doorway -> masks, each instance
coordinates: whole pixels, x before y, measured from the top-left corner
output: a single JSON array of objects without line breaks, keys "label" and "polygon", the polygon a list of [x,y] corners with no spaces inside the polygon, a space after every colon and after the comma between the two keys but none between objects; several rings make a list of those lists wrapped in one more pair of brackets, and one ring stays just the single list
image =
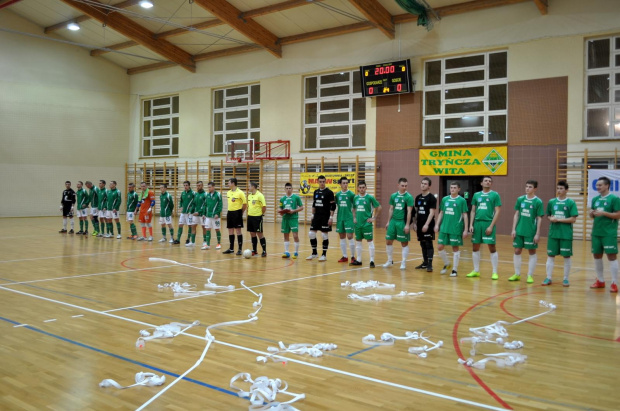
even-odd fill
[{"label": "doorway", "polygon": [[440,185],[442,190],[441,198],[450,194],[449,188],[452,183],[456,182],[460,184],[461,189],[460,194],[467,202],[468,210],[471,210],[471,203],[474,193],[482,190],[481,183],[483,176],[450,177],[449,177],[442,176],[440,179]]}]

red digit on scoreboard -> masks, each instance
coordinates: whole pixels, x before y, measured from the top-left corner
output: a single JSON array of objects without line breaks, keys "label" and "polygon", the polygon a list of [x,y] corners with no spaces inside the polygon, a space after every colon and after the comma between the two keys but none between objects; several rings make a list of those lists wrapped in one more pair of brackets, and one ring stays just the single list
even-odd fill
[{"label": "red digit on scoreboard", "polygon": [[398,83],[396,88],[398,92],[402,91],[402,84]]},{"label": "red digit on scoreboard", "polygon": [[369,87],[368,91],[368,95],[369,93],[370,95],[374,93],[373,92],[374,88],[373,87]]}]

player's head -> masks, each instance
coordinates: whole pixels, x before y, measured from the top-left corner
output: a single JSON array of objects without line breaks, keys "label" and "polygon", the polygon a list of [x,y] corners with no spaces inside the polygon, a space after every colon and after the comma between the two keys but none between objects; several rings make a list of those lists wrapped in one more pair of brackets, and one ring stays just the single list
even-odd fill
[{"label": "player's head", "polygon": [[450,184],[450,188],[449,188],[451,196],[455,197],[459,193],[461,188],[460,183],[455,181]]},{"label": "player's head", "polygon": [[492,184],[492,177],[490,176],[485,176],[482,178],[481,185],[484,188],[490,188]]},{"label": "player's head", "polygon": [[567,180],[559,180],[556,187],[556,192],[558,197],[564,197],[564,196],[568,190],[569,187],[567,182],[565,181]]},{"label": "player's head", "polygon": [[237,187],[238,181],[236,178],[230,178],[228,182],[229,182],[229,188],[231,188],[232,189]]},{"label": "player's head", "polygon": [[202,191],[203,189],[203,182],[201,181],[199,181],[195,184],[197,184],[197,189],[198,191]]},{"label": "player's head", "polygon": [[82,189],[83,186],[83,182],[82,181],[78,181],[77,183],[77,187],[78,189]]},{"label": "player's head", "polygon": [[398,189],[401,194],[405,192],[407,189],[408,185],[408,181],[406,178],[402,177],[398,179]]},{"label": "player's head", "polygon": [[428,177],[424,177],[421,181],[421,182],[420,186],[422,191],[425,192],[429,190],[432,184],[432,182],[430,178]]},{"label": "player's head", "polygon": [[160,186],[160,189],[161,193],[165,193],[167,190],[167,185],[166,183],[162,183]]},{"label": "player's head", "polygon": [[359,180],[357,186],[357,190],[360,195],[365,195],[367,187],[365,180]]},{"label": "player's head", "polygon": [[140,185],[142,191],[146,191],[147,190],[147,186],[145,182],[143,180],[140,184]]},{"label": "player's head", "polygon": [[188,181],[184,181],[183,186],[184,184],[184,189],[185,191],[189,191],[191,187],[191,183]]},{"label": "player's head", "polygon": [[134,192],[135,190],[135,184],[132,182],[131,181],[128,185],[128,191],[130,192]]},{"label": "player's head", "polygon": [[286,182],[284,187],[285,189],[286,194],[289,196],[292,194],[293,187],[291,183],[290,182]]},{"label": "player's head", "polygon": [[90,181],[86,181],[85,184],[88,189],[91,189],[93,186],[92,182]]},{"label": "player's head", "polygon": [[209,193],[211,193],[215,191],[215,183],[212,181],[210,181],[207,185]]},{"label": "player's head", "polygon": [[104,187],[105,189],[106,181],[104,180],[100,180],[99,183],[99,188],[103,189]]},{"label": "player's head", "polygon": [[538,184],[539,183],[535,180],[528,180],[526,183],[525,190],[528,195],[533,193],[536,191]]},{"label": "player's head", "polygon": [[318,180],[319,186],[320,189],[324,189],[326,184],[326,177],[324,175],[320,175],[317,180]]},{"label": "player's head", "polygon": [[606,195],[609,190],[611,183],[610,179],[608,177],[602,176],[604,177],[599,177],[596,183],[596,188],[599,194],[602,194]]},{"label": "player's head", "polygon": [[71,186],[71,182],[67,180],[65,183],[65,186],[68,190]]},{"label": "player's head", "polygon": [[348,188],[349,180],[347,177],[343,176],[339,179],[339,183],[342,191],[346,191]]},{"label": "player's head", "polygon": [[258,183],[256,182],[250,182],[250,191],[253,193],[257,191],[258,189]]},{"label": "player's head", "polygon": [[117,182],[113,180],[111,181],[110,181],[109,185],[111,189],[115,189],[117,184]]}]

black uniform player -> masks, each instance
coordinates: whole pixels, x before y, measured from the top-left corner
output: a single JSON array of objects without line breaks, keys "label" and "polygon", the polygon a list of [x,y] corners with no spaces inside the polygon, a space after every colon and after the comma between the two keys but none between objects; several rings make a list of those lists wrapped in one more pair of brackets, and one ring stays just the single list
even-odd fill
[{"label": "black uniform player", "polygon": [[322,175],[318,177],[319,189],[315,190],[313,196],[312,212],[313,216],[309,233],[310,242],[312,247],[312,254],[306,260],[311,260],[318,257],[317,248],[318,243],[316,235],[317,231],[321,231],[323,240],[323,251],[319,261],[326,261],[326,255],[329,245],[328,234],[332,229],[333,214],[336,208],[334,193],[330,189],[325,187],[326,177]]},{"label": "black uniform player", "polygon": [[437,206],[437,201],[435,197],[430,191],[431,182],[430,178],[426,177],[421,180],[421,187],[422,193],[416,196],[414,208],[417,212],[417,217],[414,221],[414,229],[417,234],[417,238],[420,243],[423,257],[423,262],[415,269],[426,269],[428,273],[433,271],[432,264],[434,252],[433,242],[435,235],[434,231],[436,210]]},{"label": "black uniform player", "polygon": [[58,233],[67,233],[67,218],[70,218],[71,229],[68,234],[74,234],[74,227],[73,212],[74,206],[76,202],[76,195],[75,191],[71,187],[71,182],[66,180],[65,185],[65,189],[62,194],[60,210],[61,208],[63,215],[63,228]]}]

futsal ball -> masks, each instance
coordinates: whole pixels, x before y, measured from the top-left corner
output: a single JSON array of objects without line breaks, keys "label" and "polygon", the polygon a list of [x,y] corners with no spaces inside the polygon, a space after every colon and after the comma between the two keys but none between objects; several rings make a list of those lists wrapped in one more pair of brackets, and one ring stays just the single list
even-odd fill
[{"label": "futsal ball", "polygon": [[243,253],[244,258],[249,259],[252,257],[252,251],[250,249],[246,249]]}]

